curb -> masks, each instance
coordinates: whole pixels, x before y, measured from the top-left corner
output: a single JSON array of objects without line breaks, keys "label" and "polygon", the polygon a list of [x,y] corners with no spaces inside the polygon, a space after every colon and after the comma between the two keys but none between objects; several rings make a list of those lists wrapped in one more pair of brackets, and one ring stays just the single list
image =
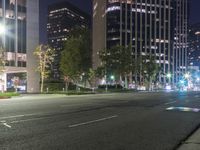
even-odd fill
[{"label": "curb", "polygon": [[178,150],[200,150],[200,126],[197,126],[199,127],[190,134],[192,135],[188,137],[190,138],[188,138],[183,142],[181,144],[177,149]]}]

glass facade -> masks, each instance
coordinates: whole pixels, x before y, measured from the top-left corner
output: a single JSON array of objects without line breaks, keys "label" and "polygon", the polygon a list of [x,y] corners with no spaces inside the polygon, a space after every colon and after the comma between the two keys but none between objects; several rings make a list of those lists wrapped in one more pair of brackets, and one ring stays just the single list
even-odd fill
[{"label": "glass facade", "polygon": [[[138,58],[142,55],[153,55],[157,58],[157,62],[162,69],[161,73],[158,80],[162,83],[166,83],[168,79],[164,76],[169,72],[172,72],[172,56],[173,50],[172,45],[173,41],[173,30],[169,30],[173,27],[172,16],[172,11],[173,7],[171,5],[171,0],[133,0],[135,1],[129,0],[107,0],[107,8],[106,12],[107,14],[107,37],[106,41],[107,49],[117,44],[125,46],[131,45],[134,55],[133,57]],[[138,78],[141,80],[141,77]]]},{"label": "glass facade", "polygon": [[188,55],[188,65],[191,66],[195,66],[200,67],[200,23],[196,23],[198,24],[191,25],[189,29],[188,44],[189,48]]},{"label": "glass facade", "polygon": [[173,77],[175,82],[179,82],[183,77],[187,70],[188,45],[188,22],[189,10],[189,0],[174,0],[173,3],[174,17],[173,15],[174,25],[174,40],[173,51],[174,49],[173,62],[174,62]]},{"label": "glass facade", "polygon": [[6,66],[21,67],[26,67],[26,0],[0,0],[0,20],[1,24],[5,26],[6,30],[5,34],[1,35],[2,41],[3,46],[5,50],[5,54]]},{"label": "glass facade", "polygon": [[[26,5],[26,0],[0,0],[0,24],[5,27],[5,33],[1,34],[0,37],[0,43],[2,47],[3,47],[5,52],[4,54],[6,75],[5,79],[7,91],[11,88],[11,79],[14,78],[19,78],[19,82],[20,81],[18,86],[21,87],[19,90],[26,91],[26,65],[27,57],[26,53],[27,47],[26,42],[27,44],[26,21],[27,21],[26,16],[27,12],[26,8],[27,4]],[[21,75],[22,73],[23,75],[23,79],[16,77]]]}]

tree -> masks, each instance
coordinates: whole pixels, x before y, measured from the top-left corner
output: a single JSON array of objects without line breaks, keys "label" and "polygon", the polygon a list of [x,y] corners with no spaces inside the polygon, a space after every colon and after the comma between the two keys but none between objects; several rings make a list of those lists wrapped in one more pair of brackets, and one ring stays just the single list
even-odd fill
[{"label": "tree", "polygon": [[64,49],[61,53],[60,68],[60,70],[63,76],[65,80],[66,86],[66,90],[67,90],[69,82],[73,82],[77,85],[79,78],[80,80],[80,76],[84,74],[87,77],[90,69],[92,65],[91,58],[91,43],[90,34],[88,29],[78,28],[76,28],[71,31],[71,32],[68,40],[65,42]]},{"label": "tree", "polygon": [[61,54],[60,69],[60,70],[62,73],[63,74],[66,85],[66,91],[68,88],[69,82],[74,82],[75,84],[77,80],[80,76],[81,74],[81,58],[80,47],[80,43],[79,39],[71,37],[72,38],[69,38],[65,44],[65,47]]},{"label": "tree", "polygon": [[4,47],[0,47],[0,73],[2,73],[3,72],[5,68],[5,64],[4,53],[5,52],[3,48]]},{"label": "tree", "polygon": [[40,45],[37,47],[36,48],[34,52],[34,54],[38,59],[38,66],[37,70],[40,74],[41,82],[40,90],[41,94],[43,92],[44,84],[44,80],[49,77],[50,69],[50,67],[54,60],[55,54],[55,50],[51,48],[47,45]]},{"label": "tree", "polygon": [[[79,45],[79,51],[81,56],[80,59],[81,62],[80,67],[80,71],[85,74],[88,72],[89,72],[89,70],[92,66],[92,53],[91,44],[92,46],[91,41],[91,36],[89,30],[86,28],[76,27],[71,31],[70,36],[70,38],[73,38],[77,40],[77,44]],[[67,50],[66,48],[65,46],[65,50]]]},{"label": "tree", "polygon": [[152,82],[156,80],[156,77],[159,72],[160,72],[160,68],[158,64],[156,62],[156,58],[152,56],[142,56],[138,59],[140,60],[141,72],[142,75],[144,79],[147,83],[147,87],[150,91],[151,89]]},{"label": "tree", "polygon": [[91,87],[93,87],[95,78],[96,76],[96,70],[95,70],[91,68],[90,67],[88,74],[88,81]]},{"label": "tree", "polygon": [[[122,79],[124,76],[125,80],[126,81],[127,81],[127,77],[130,73],[130,72],[134,71],[134,59],[131,47],[129,46],[125,47],[123,46],[117,45],[110,48],[111,49],[102,50],[99,52],[99,56],[104,65],[100,66],[102,69],[102,67],[105,68],[106,72],[106,73],[110,73],[115,74],[115,76],[119,78],[120,82],[122,82]],[[127,83],[126,86],[127,88]]]}]

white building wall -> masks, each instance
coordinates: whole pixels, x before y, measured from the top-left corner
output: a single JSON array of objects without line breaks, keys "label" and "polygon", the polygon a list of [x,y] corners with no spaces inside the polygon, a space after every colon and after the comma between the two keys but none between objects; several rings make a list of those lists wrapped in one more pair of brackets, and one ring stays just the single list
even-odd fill
[{"label": "white building wall", "polygon": [[27,92],[31,93],[35,93],[39,92],[40,79],[39,74],[40,73],[36,72],[37,64],[37,60],[33,53],[35,49],[39,44],[39,0],[27,0],[27,85]]}]

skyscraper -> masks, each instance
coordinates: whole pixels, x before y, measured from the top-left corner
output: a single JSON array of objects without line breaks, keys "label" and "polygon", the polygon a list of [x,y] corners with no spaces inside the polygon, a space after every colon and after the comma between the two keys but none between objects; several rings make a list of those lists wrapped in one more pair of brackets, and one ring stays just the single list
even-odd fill
[{"label": "skyscraper", "polygon": [[[177,1],[171,0],[108,0],[102,1],[94,0],[93,3],[93,50],[94,54],[93,59],[94,66],[100,65],[100,61],[96,58],[98,57],[97,52],[104,47],[109,48],[118,44],[125,46],[131,45],[134,55],[135,59],[137,59],[143,55],[152,55],[156,57],[157,62],[161,68],[161,72],[159,76],[159,81],[164,85],[168,83],[173,83],[177,81],[182,72],[184,72],[186,68],[186,47],[187,41],[186,37],[187,33],[187,0],[179,0]],[[169,73],[173,74],[173,79],[168,79],[166,75]],[[97,45],[98,41],[103,41],[100,42],[101,46]],[[175,41],[174,39],[180,39]],[[177,58],[175,61],[175,56]]]},{"label": "skyscraper", "polygon": [[90,20],[90,19],[89,15],[88,15],[79,9],[67,2],[63,2],[59,3],[53,4],[48,7],[48,22],[47,26],[48,42],[49,45],[56,50],[56,54],[55,61],[52,67],[53,71],[53,79],[60,79],[59,67],[60,57],[61,51],[62,51],[64,47],[64,43],[68,38],[70,33],[73,29],[77,27],[84,28],[89,28]]},{"label": "skyscraper", "polygon": [[174,13],[172,17],[174,24],[174,36],[173,51],[174,51],[172,56],[173,60],[173,70],[172,77],[173,75],[173,80],[175,83],[179,82],[179,81],[186,72],[187,70],[187,61],[188,53],[187,51],[188,47],[187,43],[188,45],[187,39],[188,41],[188,28],[189,4],[189,0],[174,0],[173,2],[172,0]]},{"label": "skyscraper", "polygon": [[191,25],[189,29],[188,44],[188,65],[191,66],[196,66],[200,67],[200,23],[196,23],[198,24]]},{"label": "skyscraper", "polygon": [[5,32],[2,32],[1,37],[1,46],[4,50],[4,57],[6,66],[1,77],[1,89],[7,90],[11,90],[14,86],[18,88],[19,91],[38,92],[39,90],[39,75],[35,72],[36,64],[36,60],[33,55],[34,48],[39,44],[39,0],[0,0],[0,21],[2,28],[5,28]]}]

